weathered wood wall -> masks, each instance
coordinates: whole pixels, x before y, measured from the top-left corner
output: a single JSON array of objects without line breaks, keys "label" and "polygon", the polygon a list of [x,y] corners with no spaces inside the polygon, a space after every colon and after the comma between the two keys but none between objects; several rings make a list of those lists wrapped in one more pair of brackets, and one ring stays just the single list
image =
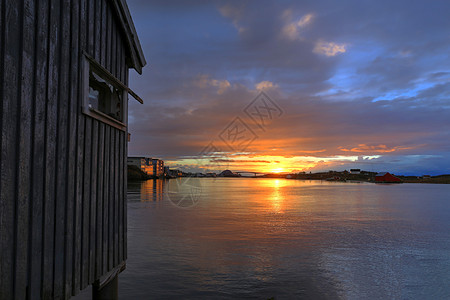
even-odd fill
[{"label": "weathered wood wall", "polygon": [[38,299],[69,298],[126,259],[126,181],[127,133],[91,118],[81,113],[82,98],[81,69],[83,58],[81,49],[93,57],[123,83],[128,84],[127,52],[123,33],[111,0],[0,0],[0,122],[1,130],[0,153],[1,162],[0,203],[0,299]]}]

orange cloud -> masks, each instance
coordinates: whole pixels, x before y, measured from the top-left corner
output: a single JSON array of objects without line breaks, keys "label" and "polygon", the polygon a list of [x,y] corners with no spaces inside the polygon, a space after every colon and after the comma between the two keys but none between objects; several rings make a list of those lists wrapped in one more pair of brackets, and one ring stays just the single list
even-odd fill
[{"label": "orange cloud", "polygon": [[301,153],[310,154],[317,153],[321,153],[326,151],[326,149],[321,149],[319,150],[302,150],[297,152]]},{"label": "orange cloud", "polygon": [[280,161],[261,160],[257,160],[241,159],[214,159],[211,161],[215,162],[219,162],[234,163],[279,163]]},{"label": "orange cloud", "polygon": [[387,145],[382,144],[376,145],[372,145],[360,144],[356,147],[354,147],[350,149],[339,147],[340,150],[346,152],[355,152],[359,153],[364,152],[387,153],[393,152],[401,150],[405,150],[414,149],[418,147],[419,146],[412,146],[408,147],[402,146],[397,146],[389,148]]},{"label": "orange cloud", "polygon": [[279,85],[272,83],[274,82],[266,81],[262,81],[254,85],[257,90],[264,90],[268,89],[277,88],[278,86]]}]

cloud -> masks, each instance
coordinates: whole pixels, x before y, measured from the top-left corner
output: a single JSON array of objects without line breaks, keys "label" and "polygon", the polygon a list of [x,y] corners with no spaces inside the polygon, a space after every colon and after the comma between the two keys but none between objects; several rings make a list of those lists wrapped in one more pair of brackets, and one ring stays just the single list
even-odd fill
[{"label": "cloud", "polygon": [[211,161],[215,162],[219,162],[234,163],[271,163],[276,162],[274,163],[279,163],[280,161],[261,160],[241,159],[214,159]]},{"label": "cloud", "polygon": [[254,85],[257,90],[266,90],[276,88],[279,86],[273,83],[274,82],[266,81],[262,81]]},{"label": "cloud", "polygon": [[339,54],[344,53],[347,51],[347,45],[345,44],[338,44],[333,42],[317,41],[313,50],[314,53],[321,54],[327,56],[335,56]]},{"label": "cloud", "polygon": [[360,144],[356,147],[354,147],[350,149],[339,147],[340,150],[346,152],[355,152],[376,153],[388,153],[403,150],[415,149],[416,148],[420,146],[408,146],[410,147],[401,146],[389,147],[383,144],[376,145],[372,145]]},{"label": "cloud", "polygon": [[300,150],[299,153],[312,154],[326,152],[326,149],[322,149],[318,150]]},{"label": "cloud", "polygon": [[[149,65],[140,77],[130,71],[130,87],[144,99],[144,105],[129,101],[130,154],[168,158],[185,166],[192,164],[192,159],[238,115],[258,133],[258,139],[249,146],[247,155],[253,155],[255,159],[269,161],[288,159],[288,165],[316,170],[369,164],[368,160],[357,160],[360,155],[380,155],[369,162],[377,169],[413,170],[428,173],[449,169],[450,142],[450,62],[447,58],[450,50],[450,19],[445,12],[450,8],[450,3],[441,0],[426,7],[420,2],[382,0],[370,2],[296,1],[242,1],[238,3],[201,1],[128,0],[128,4]],[[270,95],[284,111],[283,117],[270,121],[264,132],[245,117],[244,109],[263,89],[270,89]],[[233,154],[222,142],[221,146],[228,156]],[[247,159],[239,154],[235,159]]]},{"label": "cloud", "polygon": [[230,4],[227,4],[223,5],[218,8],[220,13],[225,17],[231,19],[232,21],[233,26],[238,30],[238,33],[242,33],[246,30],[245,29],[244,27],[240,26],[239,21],[242,16],[243,11],[243,7],[237,7]]},{"label": "cloud", "polygon": [[297,22],[297,26],[300,28],[304,27],[308,25],[312,22],[314,15],[310,13],[304,16]]},{"label": "cloud", "polygon": [[209,75],[199,75],[195,81],[194,80],[194,85],[198,87],[203,89],[209,87],[214,87],[218,88],[217,90],[217,94],[223,94],[227,89],[231,87],[231,83],[227,80],[223,80],[211,79],[210,80]]},{"label": "cloud", "polygon": [[282,28],[282,35],[286,38],[292,40],[301,39],[301,33],[306,27],[312,23],[314,16],[312,13],[307,14],[301,17],[299,20],[295,21],[290,21],[292,15],[292,11],[288,10],[284,12],[283,13],[283,19],[285,19],[289,20],[286,25]]},{"label": "cloud", "polygon": [[295,23],[290,23],[284,27],[282,32],[284,36],[292,40],[294,40],[298,38],[298,31],[297,27]]}]

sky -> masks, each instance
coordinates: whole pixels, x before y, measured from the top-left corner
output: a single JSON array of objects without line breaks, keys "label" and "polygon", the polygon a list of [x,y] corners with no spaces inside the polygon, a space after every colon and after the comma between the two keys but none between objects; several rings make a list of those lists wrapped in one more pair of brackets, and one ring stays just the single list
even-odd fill
[{"label": "sky", "polygon": [[145,100],[143,105],[129,98],[130,156],[145,156],[163,159],[167,166],[193,172],[219,171],[223,170],[265,172],[314,172],[355,168],[376,172],[386,171],[399,175],[427,175],[450,174],[450,32],[450,1],[379,0],[375,1],[354,0],[274,1],[127,0],[128,5],[148,64],[140,75],[130,70],[130,87]]}]

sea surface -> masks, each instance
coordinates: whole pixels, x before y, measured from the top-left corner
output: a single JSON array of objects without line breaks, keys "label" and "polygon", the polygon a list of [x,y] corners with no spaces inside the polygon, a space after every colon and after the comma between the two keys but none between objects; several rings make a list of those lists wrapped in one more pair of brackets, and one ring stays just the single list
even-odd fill
[{"label": "sea surface", "polygon": [[183,178],[167,180],[154,180],[128,184],[128,253],[127,268],[119,277],[119,299],[268,299],[272,297],[276,299],[450,299],[450,185],[349,183],[279,179],[245,178]]}]

